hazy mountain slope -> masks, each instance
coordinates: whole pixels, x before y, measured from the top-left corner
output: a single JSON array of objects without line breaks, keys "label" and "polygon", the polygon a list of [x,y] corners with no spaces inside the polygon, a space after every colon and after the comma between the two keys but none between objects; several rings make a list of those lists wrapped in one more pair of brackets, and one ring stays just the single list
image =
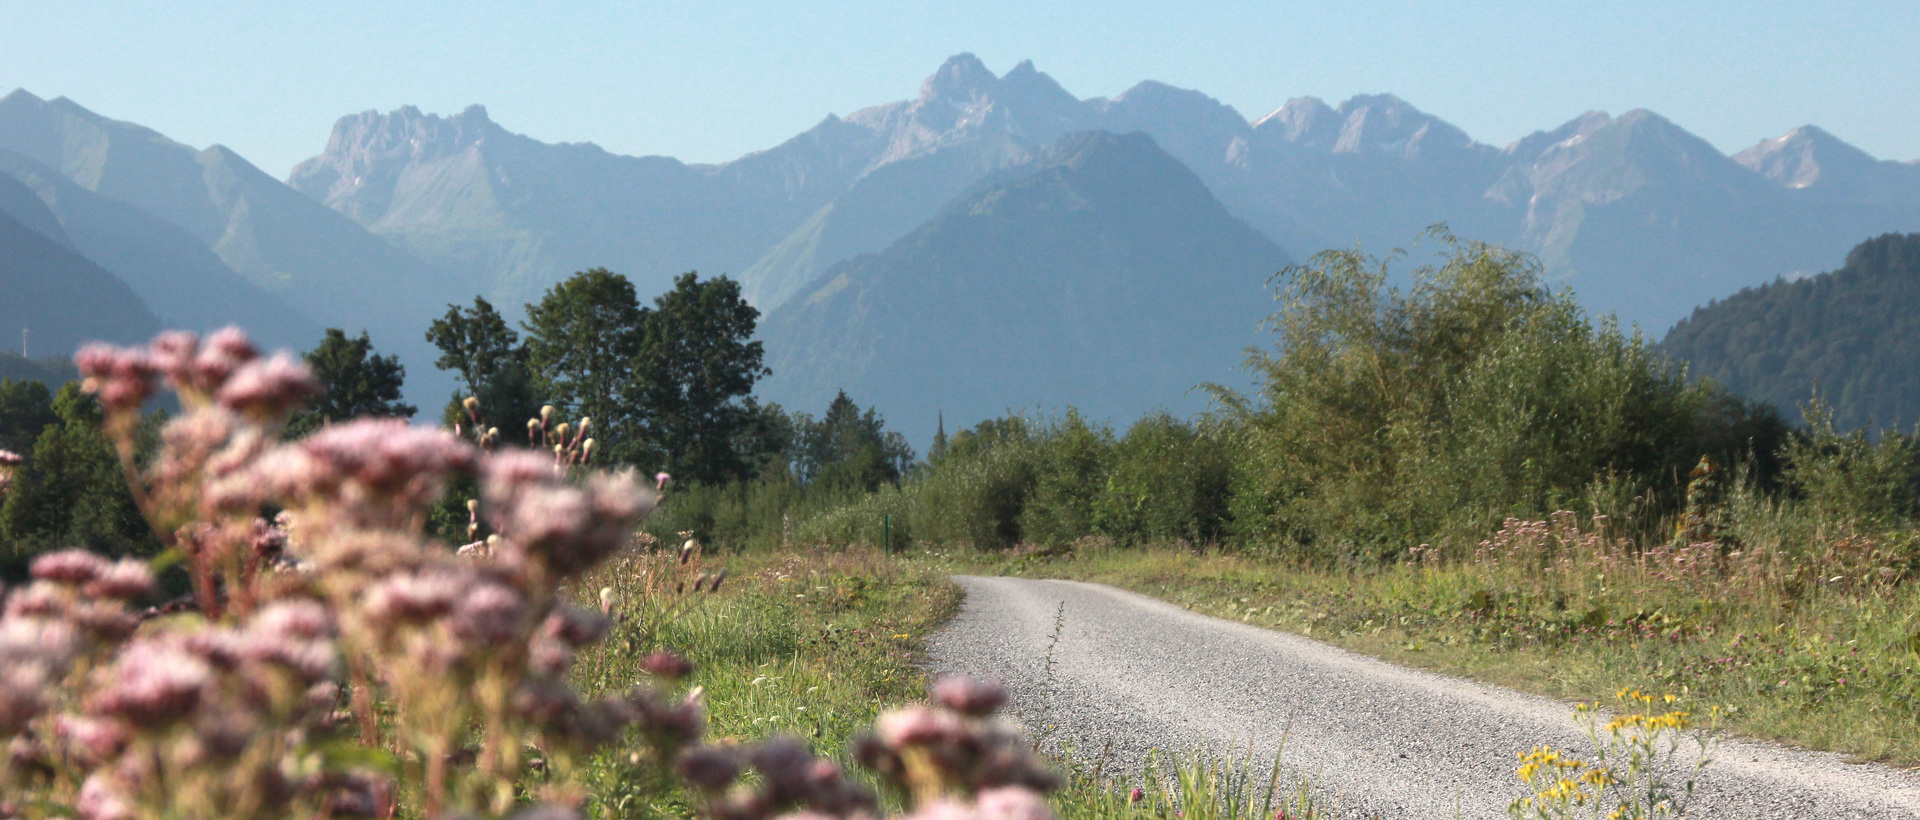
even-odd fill
[{"label": "hazy mountain slope", "polygon": [[48,167],[87,190],[140,209],[181,228],[220,257],[229,268],[301,311],[316,324],[369,330],[379,348],[401,354],[412,376],[436,383],[428,392],[437,395],[452,387],[430,368],[433,355],[423,336],[426,323],[450,302],[470,298],[471,290],[370,233],[351,220],[285,186],[220,145],[198,151],[138,125],[107,119],[63,98],[46,101],[20,90],[0,99],[0,146]]},{"label": "hazy mountain slope", "polygon": [[17,350],[20,330],[29,329],[29,354],[70,353],[85,341],[98,340],[126,343],[148,339],[159,329],[158,321],[125,284],[52,238],[37,233],[6,213],[0,213],[0,292],[7,295],[0,303],[0,345]]},{"label": "hazy mountain slope", "polygon": [[1205,404],[1188,390],[1203,381],[1237,381],[1244,348],[1263,340],[1256,326],[1274,307],[1265,281],[1288,262],[1283,251],[1227,212],[1194,174],[1141,134],[1121,136],[1096,132],[1066,136],[1031,164],[1006,171],[1009,180],[968,194],[882,252],[858,257],[830,268],[815,285],[766,317],[762,333],[774,375],[763,383],[763,395],[792,407],[823,406],[839,389],[882,408],[893,425],[917,437],[931,430],[937,413],[967,421],[1039,404],[1057,411],[1072,403],[1093,417],[1125,420],[1160,405],[1187,411]]},{"label": "hazy mountain slope", "polygon": [[1668,354],[1690,362],[1692,375],[1711,378],[1746,396],[1773,402],[1794,419],[1816,387],[1834,407],[1836,423],[1845,428],[1864,426],[1911,428],[1920,417],[1920,234],[1888,234],[1862,243],[1847,254],[1845,265],[1834,271],[1794,281],[1781,280],[1749,289],[1698,309],[1670,330],[1661,345]]},{"label": "hazy mountain slope", "polygon": [[[47,215],[62,242],[127,283],[167,326],[206,331],[233,324],[248,328],[263,344],[274,347],[306,347],[320,337],[320,327],[303,314],[229,269],[213,251],[176,226],[135,207],[92,193],[47,167],[0,148],[0,195],[10,187],[25,192]],[[19,216],[0,201],[0,209]],[[44,235],[55,235],[36,227]]]},{"label": "hazy mountain slope", "polygon": [[863,253],[879,251],[937,213],[939,209],[990,173],[1030,157],[1033,150],[1023,141],[1001,135],[938,148],[873,169],[739,275],[748,299],[771,310],[814,281],[827,266]]}]

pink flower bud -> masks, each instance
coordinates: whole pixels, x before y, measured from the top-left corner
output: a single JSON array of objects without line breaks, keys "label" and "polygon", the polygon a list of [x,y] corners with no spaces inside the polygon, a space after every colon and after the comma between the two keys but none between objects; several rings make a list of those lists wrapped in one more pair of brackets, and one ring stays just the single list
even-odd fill
[{"label": "pink flower bud", "polygon": [[137,600],[152,595],[155,589],[155,582],[151,571],[145,562],[133,559],[124,559],[107,567],[93,580],[85,585],[83,589],[88,595],[125,601]]},{"label": "pink flower bud", "polygon": [[896,749],[908,746],[935,744],[949,739],[961,733],[961,727],[957,718],[953,713],[936,710],[921,706],[914,706],[887,712],[876,721],[876,733],[880,740],[889,747]]},{"label": "pink flower bud", "polygon": [[932,687],[932,694],[935,701],[952,710],[974,717],[985,717],[997,711],[1006,702],[1006,692],[998,683],[962,677],[949,677],[939,681]]},{"label": "pink flower bud", "polygon": [[105,558],[83,550],[70,549],[45,554],[35,559],[30,566],[30,573],[33,578],[75,585],[82,585],[93,581],[112,566]]},{"label": "pink flower bud", "polygon": [[976,804],[980,820],[1051,820],[1052,816],[1044,797],[1025,787],[1012,786],[983,790],[977,795]]},{"label": "pink flower bud", "polygon": [[675,764],[675,770],[690,783],[699,788],[712,792],[722,791],[737,778],[741,770],[740,763],[734,754],[725,750],[709,746],[703,746],[682,754]]},{"label": "pink flower bud", "polygon": [[679,680],[691,674],[694,666],[683,657],[675,653],[664,651],[656,651],[648,656],[643,662],[643,667],[648,674],[670,680]]},{"label": "pink flower bud", "polygon": [[257,419],[277,418],[323,392],[321,386],[304,364],[296,362],[289,353],[282,352],[269,359],[251,361],[241,366],[218,389],[214,400],[223,408],[242,415]]}]

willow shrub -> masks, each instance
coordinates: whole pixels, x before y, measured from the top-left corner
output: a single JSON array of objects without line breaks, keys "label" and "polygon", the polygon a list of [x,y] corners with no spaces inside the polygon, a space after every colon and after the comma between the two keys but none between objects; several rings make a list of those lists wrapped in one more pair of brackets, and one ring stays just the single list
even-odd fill
[{"label": "willow shrub", "polygon": [[1683,370],[1660,357],[1641,335],[1624,333],[1609,319],[1593,323],[1567,294],[1550,292],[1534,257],[1441,234],[1438,262],[1417,267],[1406,290],[1389,284],[1392,263],[1354,250],[1330,250],[1284,272],[1274,324],[1280,337],[1277,353],[1255,355],[1251,363],[1262,383],[1254,397],[1226,396],[1246,439],[1236,464],[1232,509],[1236,534],[1244,541],[1326,558],[1372,558],[1445,536],[1484,533],[1508,515],[1535,514],[1577,504],[1599,483],[1672,504],[1680,477],[1703,453],[1724,461],[1775,450],[1786,429],[1775,417],[1724,395],[1710,384],[1688,384]]}]

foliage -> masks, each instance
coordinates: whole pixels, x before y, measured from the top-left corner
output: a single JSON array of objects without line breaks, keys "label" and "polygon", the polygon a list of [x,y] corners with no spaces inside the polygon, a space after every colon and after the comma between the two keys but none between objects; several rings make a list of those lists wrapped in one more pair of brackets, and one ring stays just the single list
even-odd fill
[{"label": "foliage", "polygon": [[411,418],[418,409],[400,401],[406,370],[395,355],[381,356],[373,352],[369,336],[364,330],[357,338],[348,338],[342,329],[328,328],[320,345],[303,357],[324,391],[307,410],[292,415],[287,424],[287,435],[299,438],[327,424],[365,417],[388,417]]},{"label": "foliage", "polygon": [[431,323],[425,338],[442,352],[434,366],[459,373],[465,392],[451,400],[442,420],[447,427],[471,422],[463,398],[476,397],[479,406],[471,412],[492,423],[514,425],[538,415],[540,405],[535,396],[527,348],[498,311],[482,297],[476,296],[471,309],[449,304],[447,314]]},{"label": "foliage", "polygon": [[[34,441],[29,456],[0,505],[0,536],[5,539],[8,574],[16,574],[33,555],[54,547],[83,545],[110,555],[150,555],[157,550],[157,541],[130,495],[113,448],[100,431],[101,412],[95,400],[80,391],[78,383],[68,383],[52,400],[49,408],[57,421],[44,426]],[[25,388],[27,396],[45,392]]]},{"label": "foliage", "polygon": [[1913,367],[1920,357],[1920,316],[1913,307],[1920,302],[1920,234],[1887,234],[1861,243],[1849,252],[1841,269],[1791,281],[1784,279],[1749,289],[1697,309],[1668,332],[1660,346],[1666,353],[1690,363],[1692,375],[1713,380],[1738,393],[1787,411],[1808,401],[1816,391],[1832,403],[1833,421],[1839,429],[1910,429],[1920,418],[1920,382]]},{"label": "foliage", "polygon": [[23,454],[29,453],[45,427],[60,422],[60,417],[54,410],[52,394],[44,381],[0,379],[0,448]]},{"label": "foliage", "polygon": [[1810,427],[1805,436],[1790,441],[1782,451],[1787,484],[1806,500],[1821,527],[1829,531],[1865,530],[1870,531],[1912,527],[1920,513],[1920,437],[1887,430],[1874,442],[1863,429],[1841,434],[1835,425],[1833,408],[1817,397],[1805,408]]},{"label": "foliage", "polygon": [[864,412],[841,390],[817,421],[803,413],[793,416],[794,441],[793,471],[800,480],[833,491],[873,492],[885,484],[897,483],[911,468],[915,455],[902,434],[886,431],[884,421],[875,408],[869,407]]},{"label": "foliage", "polygon": [[650,458],[681,479],[711,484],[750,476],[752,461],[740,452],[737,443],[755,424],[755,407],[747,401],[755,382],[769,372],[762,364],[762,343],[752,340],[759,312],[743,299],[738,283],[724,276],[701,281],[695,272],[677,276],[673,289],[655,299],[653,307],[641,311],[637,347],[630,364],[631,376],[620,388],[620,397],[639,414],[638,434]]},{"label": "foliage", "polygon": [[610,454],[616,461],[627,461],[636,455],[640,440],[634,408],[622,399],[622,388],[643,340],[642,313],[631,281],[600,267],[580,273],[551,287],[539,302],[526,305],[527,318],[523,323],[528,364],[534,374],[535,392],[555,404],[564,418],[590,418],[601,438],[615,443]]},{"label": "foliage", "polygon": [[[1685,468],[1709,445],[1728,446],[1701,419],[1726,401],[1709,387],[1691,386],[1638,336],[1625,336],[1608,320],[1592,325],[1567,294],[1549,294],[1531,257],[1442,235],[1442,260],[1413,270],[1408,291],[1389,286],[1390,262],[1355,251],[1327,251],[1285,272],[1277,354],[1256,354],[1251,364],[1263,380],[1258,406],[1241,397],[1229,397],[1245,430],[1248,457],[1240,463],[1233,516],[1243,539],[1334,558],[1386,555],[1439,534],[1480,532],[1510,513],[1545,510],[1577,496],[1592,482],[1613,476],[1641,486]],[[1759,424],[1752,441],[1713,455],[1721,461],[1776,447],[1785,427]]]},{"label": "foliage", "polygon": [[1096,531],[1124,544],[1183,543],[1196,545],[1221,544],[1229,533],[1233,466],[1237,441],[1234,429],[1208,419],[1192,425],[1163,412],[1140,418],[1113,447],[1110,470],[1096,508]]}]

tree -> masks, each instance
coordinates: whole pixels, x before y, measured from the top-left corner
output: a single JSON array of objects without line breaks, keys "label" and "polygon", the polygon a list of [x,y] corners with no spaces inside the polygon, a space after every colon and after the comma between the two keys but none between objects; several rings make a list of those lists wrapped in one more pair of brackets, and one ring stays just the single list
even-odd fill
[{"label": "tree", "polygon": [[602,267],[578,273],[548,290],[539,302],[527,305],[527,319],[521,324],[536,393],[547,396],[570,418],[590,417],[601,448],[617,460],[631,460],[638,448],[633,415],[621,395],[640,345],[643,316],[631,281]]},{"label": "tree", "polygon": [[30,454],[36,440],[45,427],[61,421],[53,407],[53,396],[42,381],[0,379],[0,450],[7,450],[24,456]]},{"label": "tree", "polygon": [[694,271],[677,276],[674,288],[656,299],[654,307],[642,312],[640,337],[623,397],[638,415],[641,437],[649,451],[669,472],[694,482],[717,483],[749,476],[752,465],[740,452],[739,439],[751,427],[755,413],[747,401],[756,380],[770,372],[763,365],[762,343],[751,340],[760,313],[742,298],[738,284],[724,276],[701,281]]},{"label": "tree", "polygon": [[365,416],[411,418],[417,411],[416,407],[400,402],[405,372],[397,357],[374,355],[368,334],[364,331],[356,338],[350,340],[342,329],[328,328],[319,346],[305,355],[305,361],[325,389],[325,394],[313,402],[309,410],[293,415],[288,424],[287,436],[296,437],[312,432],[327,422],[342,421]]},{"label": "tree", "polygon": [[803,480],[821,487],[872,491],[884,483],[898,482],[911,466],[915,454],[902,435],[885,431],[883,420],[873,407],[863,411],[843,391],[839,391],[818,422],[805,419],[795,426],[801,428],[796,470]]},{"label": "tree", "polygon": [[6,563],[13,564],[42,549],[81,545],[112,554],[147,554],[159,544],[129,491],[116,453],[100,430],[101,411],[94,399],[81,392],[77,383],[68,383],[53,397],[52,408],[58,422],[46,426],[35,439],[27,469],[18,474],[0,509],[0,532],[10,544]]},{"label": "tree", "polygon": [[452,398],[442,420],[449,424],[466,421],[463,399],[470,395],[478,400],[480,417],[489,424],[499,426],[517,425],[538,414],[539,404],[533,386],[533,377],[528,365],[529,353],[519,336],[489,302],[476,295],[472,309],[449,304],[446,316],[433,322],[425,337],[443,353],[435,362],[436,368],[458,372],[466,391]]}]

